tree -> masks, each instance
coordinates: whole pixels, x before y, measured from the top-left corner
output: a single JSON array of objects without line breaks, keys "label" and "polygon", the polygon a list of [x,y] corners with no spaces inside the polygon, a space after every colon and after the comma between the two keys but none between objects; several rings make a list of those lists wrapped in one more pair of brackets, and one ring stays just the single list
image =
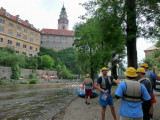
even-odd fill
[{"label": "tree", "polygon": [[[86,23],[81,23],[76,25],[75,28],[75,35],[77,39],[75,40],[74,44],[77,48],[79,53],[79,62],[81,65],[83,71],[92,73],[91,74],[91,77],[94,81],[94,77],[97,72],[104,66],[108,66],[108,64],[112,59],[112,52],[119,54],[123,52],[124,50],[124,40],[125,42],[124,35],[121,33],[123,32],[121,28],[118,23],[113,25],[114,16],[107,14],[109,15],[103,16],[95,17],[88,19],[87,19]],[[119,46],[117,46],[117,41],[119,44]],[[116,22],[116,21],[114,22],[115,24]]]},{"label": "tree", "polygon": [[49,56],[47,55],[43,55],[42,58],[42,66],[40,66],[44,69],[53,69],[54,64],[54,60]]},{"label": "tree", "polygon": [[[160,36],[159,30],[160,16],[160,10],[159,12],[160,6],[160,1],[158,0],[111,0],[102,1],[102,0],[92,0],[88,3],[85,3],[82,5],[86,7],[87,13],[86,15],[82,16],[82,18],[85,18],[87,16],[97,16],[101,18],[109,14],[113,14],[113,16],[117,16],[115,18],[115,20],[119,21],[120,26],[124,29],[124,32],[126,36],[127,58],[128,56],[128,67],[133,67],[137,68],[137,56],[136,41],[138,37],[151,38],[156,38]],[[107,27],[109,26],[105,26],[103,27]]]}]

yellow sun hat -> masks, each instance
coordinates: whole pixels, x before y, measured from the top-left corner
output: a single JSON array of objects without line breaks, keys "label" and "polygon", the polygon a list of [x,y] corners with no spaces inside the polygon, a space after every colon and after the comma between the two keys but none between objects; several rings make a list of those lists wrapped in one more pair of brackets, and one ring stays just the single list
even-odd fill
[{"label": "yellow sun hat", "polygon": [[148,64],[147,63],[143,63],[142,62],[141,67],[145,67],[148,68]]},{"label": "yellow sun hat", "polygon": [[142,68],[138,68],[137,70],[137,73],[146,73],[144,68],[140,67]]},{"label": "yellow sun hat", "polygon": [[102,71],[108,70],[106,67],[104,67],[103,66]]},{"label": "yellow sun hat", "polygon": [[136,70],[135,68],[131,67],[129,67],[126,71],[125,73],[124,71],[125,76],[132,77],[137,77]]},{"label": "yellow sun hat", "polygon": [[86,74],[86,77],[90,77],[90,75],[88,74]]}]

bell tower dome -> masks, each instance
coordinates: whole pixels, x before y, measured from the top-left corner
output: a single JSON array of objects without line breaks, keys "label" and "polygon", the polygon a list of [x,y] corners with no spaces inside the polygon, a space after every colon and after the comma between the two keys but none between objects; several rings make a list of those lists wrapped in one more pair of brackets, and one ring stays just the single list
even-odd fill
[{"label": "bell tower dome", "polygon": [[58,21],[58,29],[68,30],[69,22],[67,14],[66,9],[64,6],[64,3],[60,13]]}]

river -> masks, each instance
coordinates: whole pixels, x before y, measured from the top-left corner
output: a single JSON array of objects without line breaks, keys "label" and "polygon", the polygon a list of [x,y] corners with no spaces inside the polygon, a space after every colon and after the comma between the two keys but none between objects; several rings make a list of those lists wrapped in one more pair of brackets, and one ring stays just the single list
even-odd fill
[{"label": "river", "polygon": [[51,118],[58,112],[74,98],[77,96],[75,89],[79,87],[79,83],[69,83],[65,84],[59,83],[50,83],[46,84],[26,85],[1,85],[0,88],[0,120],[48,120]]}]

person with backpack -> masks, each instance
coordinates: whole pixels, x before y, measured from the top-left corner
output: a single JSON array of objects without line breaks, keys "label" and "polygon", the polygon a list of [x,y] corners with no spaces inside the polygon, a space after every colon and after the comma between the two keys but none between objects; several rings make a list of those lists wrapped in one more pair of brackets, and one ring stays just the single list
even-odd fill
[{"label": "person with backpack", "polygon": [[[150,94],[150,93],[152,89],[152,85],[149,79],[147,77],[146,79],[145,73],[146,73],[144,68],[138,68],[137,70],[137,74],[139,79],[138,82],[139,82],[145,86],[149,94]],[[142,103],[143,115],[144,113],[143,117],[143,120],[150,120],[150,114],[149,113],[151,104],[151,100],[147,101],[145,101]]]},{"label": "person with backpack", "polygon": [[[105,120],[105,113],[107,105],[109,105],[111,109],[111,112],[114,118],[114,120],[117,120],[117,115],[116,117],[115,109],[113,105],[113,99],[111,94],[112,82],[117,83],[115,84],[119,84],[120,82],[116,80],[112,77],[107,75],[108,71],[109,70],[105,67],[103,67],[102,70],[102,76],[99,77],[96,84],[95,83],[95,88],[96,88],[101,91],[99,98],[99,103],[102,107],[102,113],[101,111],[102,120]],[[99,86],[100,84],[100,88]]]},{"label": "person with backpack", "polygon": [[83,82],[83,89],[85,84],[85,102],[88,106],[90,103],[90,98],[92,95],[92,87],[94,86],[93,81],[90,77],[89,73],[88,75],[87,73],[86,77]]},{"label": "person with backpack", "polygon": [[156,80],[160,80],[160,78],[155,72],[155,68],[153,68],[153,72],[151,71],[149,71],[148,67],[149,67],[147,63],[142,63],[141,66],[142,67],[145,69],[146,73],[146,75],[145,73],[146,77],[150,79],[152,85],[152,89],[150,94],[151,98],[151,102],[150,113],[150,118],[153,119],[153,115],[154,109],[153,104],[156,103],[155,94],[154,96],[154,92],[153,88],[154,90]]},{"label": "person with backpack", "polygon": [[137,76],[136,71],[136,69],[132,67],[129,67],[124,74],[127,78],[127,80],[119,84],[117,89],[115,93],[115,97],[118,99],[122,98],[119,114],[120,114],[120,120],[143,120],[143,114],[142,105],[142,101],[149,101],[151,98],[147,90],[144,85],[136,81]]}]

